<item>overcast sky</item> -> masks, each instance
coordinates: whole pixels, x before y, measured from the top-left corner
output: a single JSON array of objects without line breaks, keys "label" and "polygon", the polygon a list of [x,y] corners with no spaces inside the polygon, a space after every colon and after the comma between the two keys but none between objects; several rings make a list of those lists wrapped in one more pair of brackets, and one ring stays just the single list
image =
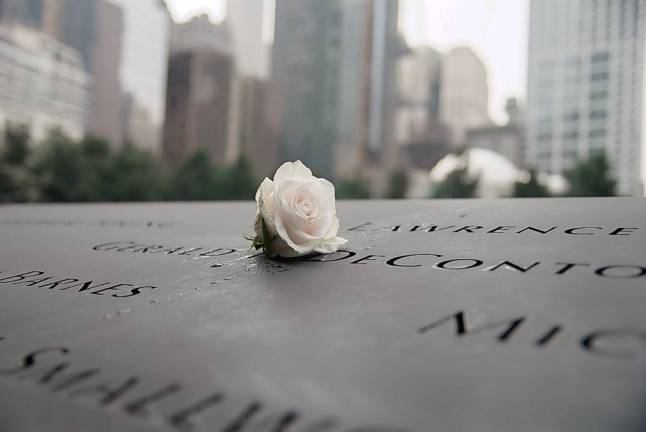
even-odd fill
[{"label": "overcast sky", "polygon": [[[500,123],[505,122],[504,103],[508,97],[515,96],[525,101],[525,94],[528,29],[528,0],[400,0],[401,8],[400,27],[410,45],[430,44],[444,53],[454,47],[464,45],[469,46],[481,57],[487,68],[490,94],[489,110],[493,119]],[[175,20],[185,21],[197,13],[208,13],[213,21],[220,21],[226,14],[224,0],[166,0]]]},{"label": "overcast sky", "polygon": [[175,21],[181,22],[186,21],[196,14],[208,13],[213,21],[219,21],[225,17],[225,1],[221,0],[167,0],[167,4],[172,15]]}]

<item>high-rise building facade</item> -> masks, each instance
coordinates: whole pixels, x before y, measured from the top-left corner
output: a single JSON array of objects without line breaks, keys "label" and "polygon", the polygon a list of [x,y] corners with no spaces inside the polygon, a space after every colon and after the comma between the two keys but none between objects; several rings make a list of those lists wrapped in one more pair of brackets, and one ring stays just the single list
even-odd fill
[{"label": "high-rise building facade", "polygon": [[396,141],[401,144],[411,141],[425,134],[430,127],[432,121],[437,121],[439,117],[439,92],[442,55],[432,48],[423,46],[410,49],[409,53],[401,57],[398,63],[398,73],[397,77],[399,101],[396,117]]},{"label": "high-rise building facade", "polygon": [[97,6],[97,16],[96,41],[93,53],[92,74],[94,82],[90,105],[87,127],[88,134],[105,139],[114,150],[122,146],[124,133],[122,121],[122,113],[123,105],[120,75],[121,59],[121,40],[123,33],[123,12],[118,6],[106,0],[100,0]]},{"label": "high-rise building facade", "polygon": [[89,99],[91,88],[91,77],[85,70],[80,54],[75,50],[41,33],[23,26],[13,26],[0,29],[0,125],[8,121],[27,125],[34,140],[38,142],[46,136],[51,129],[58,128],[73,138],[77,139],[83,137],[89,108]]},{"label": "high-rise building facade", "polygon": [[469,47],[460,47],[452,50],[445,55],[442,63],[440,91],[440,120],[452,129],[452,141],[454,146],[460,146],[464,144],[467,129],[485,126],[491,123],[488,114],[488,92],[487,71],[481,59]]},{"label": "high-rise building facade", "polygon": [[0,23],[4,23],[19,24],[27,27],[36,28],[41,28],[43,20],[43,0],[0,0]]},{"label": "high-rise building facade", "polygon": [[232,155],[231,142],[237,135],[232,128],[235,122],[232,116],[238,109],[234,96],[235,80],[235,69],[231,44],[231,36],[225,24],[216,25],[210,22],[205,15],[194,18],[185,24],[173,24],[171,32],[170,53],[168,71],[166,112],[165,116],[163,148],[165,159],[177,163],[199,149],[205,149],[214,163],[222,164],[230,161],[236,155]]},{"label": "high-rise building facade", "polygon": [[165,4],[162,0],[110,0],[122,8],[123,14],[124,30],[122,38],[120,76],[122,91],[124,92],[123,121],[124,138],[131,141],[137,146],[157,152],[161,149],[162,132],[165,110],[169,31],[171,20]]},{"label": "high-rise building facade", "polygon": [[394,114],[397,102],[396,66],[403,42],[398,32],[398,2],[394,0],[343,0],[323,1],[277,0],[274,44],[272,48],[272,79],[276,81],[282,111],[280,153],[282,160],[304,159],[318,174],[330,177],[351,177],[361,172],[375,182],[381,183],[378,174],[386,172],[397,159],[394,143]]},{"label": "high-rise building facade", "polygon": [[385,191],[387,179],[391,172],[401,164],[401,156],[395,142],[395,114],[398,103],[397,84],[397,66],[400,56],[407,52],[407,48],[403,38],[398,29],[399,4],[398,0],[372,0],[370,4],[371,8],[370,20],[371,28],[369,44],[370,48],[370,75],[368,113],[368,151],[371,158],[374,173],[371,178],[378,193]]},{"label": "high-rise building facade", "polygon": [[644,78],[645,0],[532,0],[530,8],[530,33],[528,75],[527,163],[541,171],[557,174],[573,166],[578,160],[585,159],[595,152],[605,152],[610,160],[618,185],[619,194],[642,194],[641,164],[644,136],[643,102],[645,93]]},{"label": "high-rise building facade", "polygon": [[471,129],[466,132],[466,138],[465,143],[467,148],[479,148],[493,151],[507,158],[518,168],[523,168],[525,164],[524,151],[524,132],[521,111],[518,101],[513,98],[509,98],[506,103],[505,108],[508,115],[508,120],[507,124],[502,126],[494,125]]},{"label": "high-rise building facade", "polygon": [[338,101],[337,138],[334,149],[335,161],[335,173],[338,178],[352,178],[365,169],[367,156],[370,79],[370,69],[372,28],[371,21],[372,9],[370,1],[362,0],[342,0],[341,5],[340,64],[338,94]]},{"label": "high-rise building facade", "polygon": [[238,72],[242,75],[262,79],[268,78],[270,66],[270,52],[269,41],[264,39],[267,32],[265,27],[269,25],[268,9],[265,5],[270,0],[227,0],[226,20],[230,28]]},{"label": "high-rise building facade", "polygon": [[275,34],[272,52],[272,78],[276,83],[280,99],[281,117],[280,160],[292,160],[301,159],[318,175],[334,177],[334,147],[337,137],[337,120],[339,73],[340,0],[277,0],[275,15]]},{"label": "high-rise building facade", "polygon": [[239,142],[239,153],[243,155],[251,162],[256,177],[271,177],[279,165],[278,152],[279,112],[275,109],[277,94],[275,87],[271,81],[250,77],[243,77],[238,80],[240,88],[240,99],[238,119],[239,125],[236,129]]},{"label": "high-rise building facade", "polygon": [[54,11],[59,13],[59,22],[56,35],[52,35],[61,42],[74,48],[81,53],[86,70],[93,71],[94,51],[96,44],[96,37],[99,0],[56,0],[61,4]]}]

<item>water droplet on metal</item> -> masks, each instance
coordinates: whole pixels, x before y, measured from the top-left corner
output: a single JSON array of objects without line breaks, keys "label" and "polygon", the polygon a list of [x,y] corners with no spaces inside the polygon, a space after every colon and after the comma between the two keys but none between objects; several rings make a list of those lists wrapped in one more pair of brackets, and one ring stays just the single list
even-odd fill
[{"label": "water droplet on metal", "polygon": [[102,318],[105,320],[110,319],[111,317],[111,315],[107,314],[109,315],[106,315]]},{"label": "water droplet on metal", "polygon": [[194,290],[199,291],[200,289],[200,287],[195,287]]},{"label": "water droplet on metal", "polygon": [[182,292],[181,292],[177,295],[182,296],[185,294]]},{"label": "water droplet on metal", "polygon": [[131,311],[130,309],[123,309],[118,312],[118,315],[123,315]]},{"label": "water droplet on metal", "polygon": [[150,300],[150,303],[157,303],[160,301],[157,299],[152,299],[154,300]]},{"label": "water droplet on metal", "polygon": [[219,281],[215,281],[211,282],[211,284],[217,284],[221,282]]},{"label": "water droplet on metal", "polygon": [[228,281],[233,279],[233,278],[232,276],[228,276],[223,279],[226,281]]}]

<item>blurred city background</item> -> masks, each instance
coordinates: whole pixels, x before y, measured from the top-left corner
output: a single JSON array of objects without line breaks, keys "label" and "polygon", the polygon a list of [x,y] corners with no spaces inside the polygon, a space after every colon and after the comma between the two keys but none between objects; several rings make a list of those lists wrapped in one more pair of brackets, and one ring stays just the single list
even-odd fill
[{"label": "blurred city background", "polygon": [[166,0],[0,0],[0,202],[38,202],[252,199],[259,180],[272,174],[282,161],[299,159],[335,183],[338,198],[510,197],[643,195],[645,174],[645,0]]}]

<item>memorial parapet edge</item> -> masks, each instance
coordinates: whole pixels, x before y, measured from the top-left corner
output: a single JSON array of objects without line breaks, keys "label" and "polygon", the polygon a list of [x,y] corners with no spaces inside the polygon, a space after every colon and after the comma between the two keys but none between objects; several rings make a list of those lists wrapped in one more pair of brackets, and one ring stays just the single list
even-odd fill
[{"label": "memorial parapet edge", "polygon": [[250,248],[242,236],[251,232],[254,203],[3,206],[0,215],[0,430],[20,430],[337,431],[484,431],[517,430],[646,431],[646,225],[646,201],[627,198],[605,199],[462,201],[382,201],[337,203],[343,236],[351,240],[339,253],[272,262]]}]

